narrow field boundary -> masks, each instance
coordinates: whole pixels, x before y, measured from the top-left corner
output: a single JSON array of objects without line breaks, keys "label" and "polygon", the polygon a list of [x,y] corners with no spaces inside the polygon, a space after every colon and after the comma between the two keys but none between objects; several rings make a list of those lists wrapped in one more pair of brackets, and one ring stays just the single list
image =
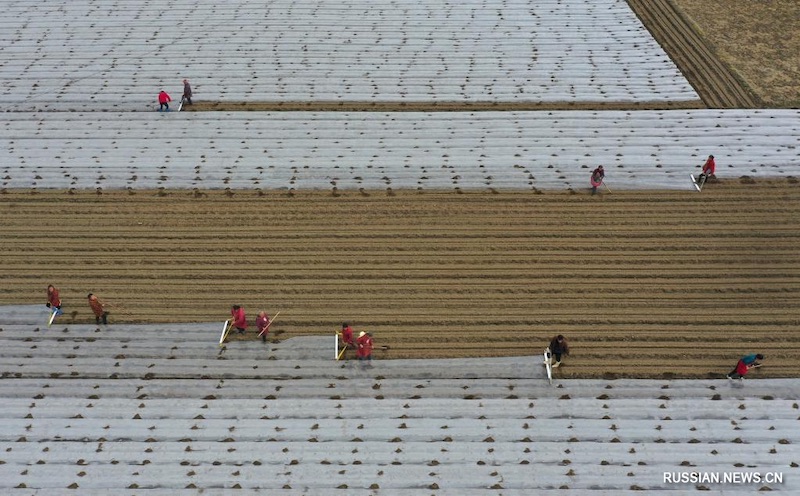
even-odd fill
[{"label": "narrow field boundary", "polygon": [[596,111],[629,110],[678,110],[707,108],[701,100],[684,101],[609,102],[576,102],[572,101],[554,102],[451,102],[419,101],[401,102],[367,101],[287,101],[224,102],[220,101],[202,102],[184,107],[183,111],[217,111],[222,112],[245,111],[303,111],[326,112],[450,112],[519,111],[598,110]]}]

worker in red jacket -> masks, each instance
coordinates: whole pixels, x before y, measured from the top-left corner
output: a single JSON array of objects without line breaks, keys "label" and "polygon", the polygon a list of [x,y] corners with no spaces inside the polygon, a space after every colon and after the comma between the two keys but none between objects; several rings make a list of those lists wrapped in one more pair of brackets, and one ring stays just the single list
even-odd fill
[{"label": "worker in red jacket", "polygon": [[[362,362],[362,368],[372,367],[371,358],[372,360],[373,342],[371,334],[361,331],[357,340],[357,356],[359,361]],[[365,360],[368,364],[364,364]]]},{"label": "worker in red jacket", "polygon": [[602,165],[596,168],[592,173],[590,179],[590,183],[592,187],[592,195],[596,194],[598,188],[602,185],[604,178],[604,169]]},{"label": "worker in red jacket", "polygon": [[248,326],[244,309],[239,305],[233,305],[231,311],[232,320],[232,324],[237,330],[239,334],[244,334]]},{"label": "worker in red jacket", "polygon": [[89,292],[88,297],[88,303],[96,317],[96,324],[101,324],[99,323],[108,324],[107,319],[108,313],[105,309],[105,304],[95,295]]},{"label": "worker in red jacket", "polygon": [[264,311],[260,311],[257,316],[256,321],[257,332],[261,335],[262,342],[266,343],[268,332],[269,334],[270,319],[268,314]]},{"label": "worker in red jacket", "polygon": [[354,333],[352,327],[346,322],[342,324],[341,337],[342,343],[347,346],[352,348],[356,348],[356,343],[354,339]]},{"label": "worker in red jacket", "polygon": [[61,315],[64,313],[61,309],[62,303],[60,298],[58,289],[52,285],[48,285],[47,290],[47,295],[48,301],[46,305],[48,308],[55,309],[56,315]]},{"label": "worker in red jacket", "polygon": [[714,175],[715,171],[715,160],[713,155],[709,155],[706,161],[702,167],[702,172],[699,176],[698,181],[701,187],[706,182],[709,177]]},{"label": "worker in red jacket", "polygon": [[163,90],[158,94],[159,111],[166,109],[166,111],[169,111],[169,103],[171,99],[170,95]]}]

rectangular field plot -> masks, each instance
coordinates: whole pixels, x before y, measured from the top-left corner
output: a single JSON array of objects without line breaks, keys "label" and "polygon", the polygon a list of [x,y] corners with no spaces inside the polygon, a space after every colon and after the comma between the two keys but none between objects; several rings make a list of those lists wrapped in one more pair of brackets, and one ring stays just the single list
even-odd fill
[{"label": "rectangular field plot", "polygon": [[0,55],[0,104],[11,110],[153,110],[159,90],[166,89],[178,104],[184,77],[192,81],[197,101],[240,101],[535,102],[589,102],[696,101],[699,97],[624,1],[614,0],[469,0],[453,3],[377,0],[355,0],[347,3],[319,0],[279,0],[269,3],[250,1],[177,0],[157,7],[145,0],[78,2],[61,0],[46,2],[15,2],[0,13]]},{"label": "rectangular field plot", "polygon": [[798,110],[694,110],[678,111],[444,112],[440,113],[310,112],[77,113],[49,112],[26,115],[15,113],[0,114],[0,148],[8,150],[0,170],[2,188],[144,189],[148,188],[373,189],[588,189],[591,169],[604,164],[609,188],[694,190],[688,173],[696,172],[709,154],[717,155],[718,177],[726,179],[800,176]]}]

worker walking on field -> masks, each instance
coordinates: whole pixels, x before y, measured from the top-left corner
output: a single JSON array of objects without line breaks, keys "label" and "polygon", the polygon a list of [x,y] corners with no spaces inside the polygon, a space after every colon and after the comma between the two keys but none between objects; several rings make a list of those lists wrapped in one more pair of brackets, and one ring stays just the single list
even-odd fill
[{"label": "worker walking on field", "polygon": [[246,319],[245,310],[239,305],[233,305],[231,310],[232,322],[232,326],[236,328],[239,334],[245,334],[248,325]]},{"label": "worker walking on field", "polygon": [[160,111],[164,110],[169,111],[169,103],[171,99],[170,95],[165,91],[163,90],[158,94],[159,110]]},{"label": "worker walking on field", "polygon": [[97,296],[89,292],[88,297],[88,303],[90,307],[95,315],[96,319],[96,324],[100,325],[102,320],[102,324],[108,324],[107,320],[108,312],[105,310],[105,306],[101,300],[99,300]]},{"label": "worker walking on field", "polygon": [[742,381],[745,375],[749,372],[750,369],[760,367],[762,364],[758,361],[764,359],[763,354],[750,354],[742,357],[737,363],[735,367],[727,376],[728,379],[734,379],[738,377]]}]

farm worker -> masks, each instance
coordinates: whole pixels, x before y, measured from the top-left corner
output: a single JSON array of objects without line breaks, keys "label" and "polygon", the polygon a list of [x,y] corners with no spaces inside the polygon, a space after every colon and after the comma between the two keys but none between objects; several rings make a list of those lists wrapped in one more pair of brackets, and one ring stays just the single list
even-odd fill
[{"label": "farm worker", "polygon": [[258,313],[256,321],[257,332],[261,335],[262,342],[266,343],[267,336],[269,332],[269,327],[270,323],[268,314],[263,310]]},{"label": "farm worker", "polygon": [[707,179],[715,173],[715,160],[713,155],[709,155],[708,158],[702,167],[702,172],[699,177],[699,183],[704,184]]},{"label": "farm worker", "polygon": [[159,107],[159,111],[165,109],[169,112],[169,102],[171,101],[171,97],[163,89],[158,96]]},{"label": "farm worker", "polygon": [[191,98],[192,96],[192,90],[188,80],[184,78],[183,83],[183,91],[182,100],[185,104],[190,105],[192,104]]},{"label": "farm worker", "polygon": [[352,327],[346,322],[342,324],[341,337],[342,341],[344,345],[349,346],[355,348],[356,344],[354,340],[354,333]]},{"label": "farm worker", "polygon": [[101,300],[99,300],[97,296],[89,292],[88,297],[88,303],[96,317],[96,324],[100,324],[101,320],[103,324],[108,324],[107,320],[108,312],[104,310],[104,305]]},{"label": "farm worker", "polygon": [[357,357],[360,362],[367,361],[368,365],[362,365],[362,368],[373,367],[371,362],[372,358],[373,342],[371,334],[361,331],[357,340]]},{"label": "farm worker", "polygon": [[48,301],[46,305],[49,308],[54,308],[56,312],[56,315],[61,315],[64,313],[61,309],[62,303],[60,298],[58,289],[52,285],[48,285],[47,290],[47,295]]},{"label": "farm worker", "polygon": [[595,195],[598,187],[603,183],[604,175],[604,170],[602,165],[596,168],[592,173],[590,180],[590,183],[592,187],[592,195]]},{"label": "farm worker", "polygon": [[736,366],[727,376],[728,379],[734,379],[736,375],[740,380],[744,380],[744,376],[748,373],[750,369],[760,367],[761,363],[757,361],[765,358],[762,354],[750,354],[745,356],[744,356],[738,361]]},{"label": "farm worker", "polygon": [[246,319],[245,310],[239,305],[233,305],[231,311],[232,320],[232,324],[237,330],[239,334],[244,334],[248,325]]},{"label": "farm worker", "polygon": [[555,363],[552,364],[552,367],[555,368],[559,367],[561,363],[561,359],[562,355],[569,355],[569,347],[567,341],[563,335],[558,335],[552,339],[549,346],[549,349],[552,355],[555,359]]}]

